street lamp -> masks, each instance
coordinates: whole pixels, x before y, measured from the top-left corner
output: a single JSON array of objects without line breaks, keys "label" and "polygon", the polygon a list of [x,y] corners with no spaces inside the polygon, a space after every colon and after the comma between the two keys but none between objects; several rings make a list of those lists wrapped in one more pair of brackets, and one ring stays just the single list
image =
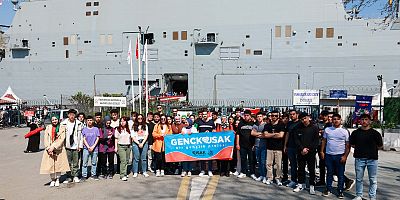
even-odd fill
[{"label": "street lamp", "polygon": [[382,123],[382,95],[383,81],[383,77],[382,75],[378,75],[377,78],[380,83],[380,93],[379,98],[380,96],[379,101],[379,118],[381,125]]},{"label": "street lamp", "polygon": [[393,86],[391,92],[391,99],[393,96],[393,94],[396,87],[397,87],[398,81],[396,78],[393,82]]}]

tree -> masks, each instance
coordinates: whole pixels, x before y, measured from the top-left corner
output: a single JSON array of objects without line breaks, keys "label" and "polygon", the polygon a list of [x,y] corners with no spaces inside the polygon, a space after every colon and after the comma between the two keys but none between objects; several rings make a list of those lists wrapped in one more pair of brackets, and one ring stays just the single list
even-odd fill
[{"label": "tree", "polygon": [[[380,8],[379,9],[380,12],[383,17],[383,19],[382,23],[386,25],[389,25],[390,23],[398,18],[399,6],[399,0],[387,0],[386,3],[382,4]],[[352,8],[352,15],[356,15],[360,12],[362,12],[365,8],[370,7],[377,4],[381,4],[383,0],[343,0],[344,4],[346,8]]]},{"label": "tree", "polygon": [[72,96],[71,95],[70,102],[75,105],[79,112],[89,113],[93,112],[94,103],[94,99],[90,96],[81,92],[78,92],[78,93]]}]

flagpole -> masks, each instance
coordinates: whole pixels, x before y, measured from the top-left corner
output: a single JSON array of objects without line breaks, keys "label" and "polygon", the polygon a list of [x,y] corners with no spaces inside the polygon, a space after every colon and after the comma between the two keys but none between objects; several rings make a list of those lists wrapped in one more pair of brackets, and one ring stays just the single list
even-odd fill
[{"label": "flagpole", "polygon": [[134,96],[133,79],[133,62],[132,55],[131,40],[130,41],[129,46],[129,50],[128,54],[130,55],[129,59],[130,65],[130,70],[131,74],[130,72],[131,82],[131,87],[132,103],[132,111],[136,110],[135,109],[135,100]]},{"label": "flagpole", "polygon": [[138,44],[137,46],[139,47],[138,50],[139,51],[138,56],[138,72],[139,88],[139,113],[142,113],[142,91],[143,87],[142,89],[141,76],[141,64],[142,60],[141,62],[140,47],[139,48],[140,40],[140,35],[138,35],[138,41],[137,39]]},{"label": "flagpole", "polygon": [[150,97],[149,93],[148,80],[148,52],[147,39],[145,42],[145,56],[144,54],[145,58],[145,85],[146,85],[145,89],[146,95],[145,94],[146,98],[146,116],[147,116],[149,108],[149,95]]}]

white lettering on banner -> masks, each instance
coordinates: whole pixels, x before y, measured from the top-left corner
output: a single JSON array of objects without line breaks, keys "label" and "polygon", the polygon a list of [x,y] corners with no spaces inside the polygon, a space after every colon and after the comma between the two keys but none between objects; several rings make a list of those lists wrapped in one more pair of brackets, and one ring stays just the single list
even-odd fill
[{"label": "white lettering on banner", "polygon": [[229,136],[213,136],[211,137],[206,137],[188,138],[184,138],[172,139],[171,141],[171,145],[177,146],[192,145],[212,144],[225,143],[230,143],[231,141],[231,140]]}]

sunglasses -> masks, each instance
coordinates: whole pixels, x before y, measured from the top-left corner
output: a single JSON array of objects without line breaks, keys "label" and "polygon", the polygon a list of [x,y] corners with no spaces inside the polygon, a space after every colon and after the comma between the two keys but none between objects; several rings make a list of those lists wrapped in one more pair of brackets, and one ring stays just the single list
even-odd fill
[{"label": "sunglasses", "polygon": [[166,120],[166,118],[161,118],[161,120]]},{"label": "sunglasses", "polygon": [[278,115],[271,115],[271,117],[278,117]]},{"label": "sunglasses", "polygon": [[157,109],[163,109],[161,107],[157,107]]}]

